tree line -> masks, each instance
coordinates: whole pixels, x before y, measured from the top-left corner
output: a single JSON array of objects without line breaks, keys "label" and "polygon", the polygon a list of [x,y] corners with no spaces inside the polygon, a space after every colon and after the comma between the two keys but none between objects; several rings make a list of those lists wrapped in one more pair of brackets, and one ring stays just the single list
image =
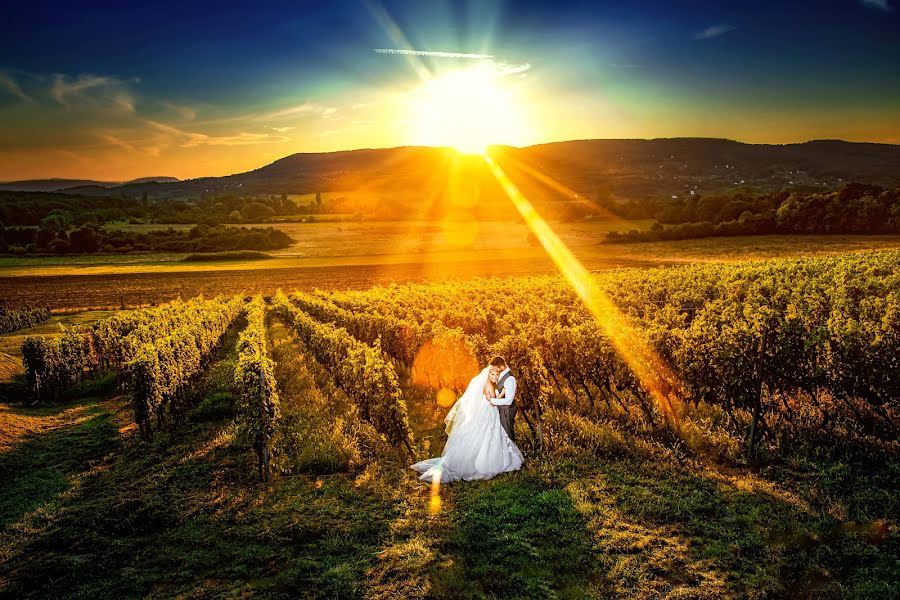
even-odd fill
[{"label": "tree line", "polygon": [[298,214],[301,207],[285,194],[248,196],[229,194],[203,194],[194,198],[151,198],[145,193],[139,198],[119,196],[88,196],[55,192],[30,192],[0,191],[0,225],[69,229],[86,225],[100,226],[113,222],[181,224],[226,224],[259,223],[274,216]]},{"label": "tree line", "polygon": [[608,232],[606,242],[636,242],[687,239],[704,237],[775,234],[900,234],[900,187],[889,188],[855,183],[850,183],[840,190],[825,192],[782,191],[756,195],[746,190],[732,195],[692,196],[688,198],[667,200],[653,206],[632,202],[622,204],[608,203],[607,208],[620,216],[631,218],[655,218],[658,222],[648,231]]},{"label": "tree line", "polygon": [[288,234],[271,227],[261,228],[197,225],[188,230],[163,229],[144,232],[121,229],[107,229],[91,225],[83,225],[69,231],[55,222],[43,222],[40,227],[0,227],[0,254],[8,254],[16,256],[41,254],[48,255],[105,253],[110,254],[122,254],[132,252],[215,252],[241,250],[271,250],[289,247],[295,242]]}]

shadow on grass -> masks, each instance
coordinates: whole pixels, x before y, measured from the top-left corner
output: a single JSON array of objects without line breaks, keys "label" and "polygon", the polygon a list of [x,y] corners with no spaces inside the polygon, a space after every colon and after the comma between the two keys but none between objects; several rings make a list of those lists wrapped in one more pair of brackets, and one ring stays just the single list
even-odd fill
[{"label": "shadow on grass", "polygon": [[[680,465],[661,460],[604,460],[587,454],[577,457],[544,456],[533,459],[523,472],[503,475],[491,481],[454,483],[444,488],[451,505],[438,557],[430,566],[431,596],[447,598],[638,598],[670,596],[695,598],[796,597],[885,598],[900,590],[900,573],[895,569],[900,554],[896,517],[883,493],[893,488],[885,476],[897,471],[890,465],[860,478],[873,487],[859,493],[879,501],[868,506],[868,511],[838,518],[830,513],[853,504],[855,499],[845,495],[829,497],[827,486],[806,490],[812,500],[751,471],[723,473],[694,464]],[[868,520],[853,521],[864,513]]]},{"label": "shadow on grass", "polygon": [[611,595],[641,597],[674,593],[700,597],[820,597],[888,597],[900,581],[895,567],[899,549],[884,528],[848,525],[792,495],[777,492],[768,481],[749,472],[732,479],[661,463],[620,461],[607,463],[595,462],[591,471],[571,480],[567,487],[588,521],[600,565],[606,573],[605,588]]},{"label": "shadow on grass", "polygon": [[[11,450],[0,454],[0,481],[5,482],[0,489],[0,527],[5,527],[9,523],[38,508],[57,497],[71,487],[73,478],[89,469],[117,446],[118,440],[117,428],[110,422],[110,416],[103,407],[91,400],[80,414],[76,422],[56,428],[46,433],[29,435]],[[16,413],[29,416],[46,416],[73,409],[72,404],[40,408],[11,408]]]},{"label": "shadow on grass", "polygon": [[75,383],[65,390],[57,399],[40,402],[28,384],[24,374],[17,374],[5,381],[0,381],[0,401],[18,409],[28,410],[32,409],[46,411],[40,414],[49,415],[55,411],[59,412],[68,408],[72,401],[95,397],[102,397],[114,394],[117,388],[117,375],[113,372],[108,371],[93,375]]},{"label": "shadow on grass", "polygon": [[14,373],[0,380],[0,402],[7,403],[14,403],[18,404],[26,402],[33,402],[27,382],[26,377],[23,373]]}]

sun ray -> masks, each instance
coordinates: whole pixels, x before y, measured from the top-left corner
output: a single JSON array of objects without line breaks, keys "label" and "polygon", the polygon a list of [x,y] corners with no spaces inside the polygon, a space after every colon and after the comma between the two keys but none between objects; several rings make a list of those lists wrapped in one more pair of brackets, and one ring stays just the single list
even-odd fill
[{"label": "sun ray", "polygon": [[546,186],[560,193],[569,199],[574,200],[597,211],[602,218],[625,224],[630,222],[615,214],[583,194],[571,189],[545,173],[536,169],[521,161],[514,158],[498,148],[493,150],[496,160],[502,159],[503,163],[511,163],[513,168],[537,180]]},{"label": "sun ray", "polygon": [[558,269],[582,300],[594,318],[603,329],[618,353],[629,366],[669,420],[677,427],[679,418],[675,408],[681,386],[677,377],[666,364],[640,336],[638,331],[608,297],[588,271],[561,240],[514,183],[490,155],[485,154],[484,159],[505,192]]}]

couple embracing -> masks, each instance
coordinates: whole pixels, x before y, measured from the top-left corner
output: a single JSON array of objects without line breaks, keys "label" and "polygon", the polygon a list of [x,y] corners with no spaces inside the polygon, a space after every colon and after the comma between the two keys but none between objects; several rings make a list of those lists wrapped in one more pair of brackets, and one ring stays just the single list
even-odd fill
[{"label": "couple embracing", "polygon": [[464,393],[451,408],[445,420],[448,438],[441,456],[413,464],[412,468],[421,473],[420,479],[428,481],[438,480],[443,481],[487,479],[504,472],[521,469],[523,458],[515,442],[514,422],[516,410],[515,399],[517,383],[503,357],[498,356],[493,358],[488,366],[472,379]]}]

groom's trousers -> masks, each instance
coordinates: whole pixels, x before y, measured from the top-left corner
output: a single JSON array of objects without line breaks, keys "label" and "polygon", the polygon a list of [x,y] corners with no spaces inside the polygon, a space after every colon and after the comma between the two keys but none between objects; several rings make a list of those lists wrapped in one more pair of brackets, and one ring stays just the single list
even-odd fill
[{"label": "groom's trousers", "polygon": [[515,403],[505,406],[498,406],[501,425],[511,440],[515,443],[515,434],[514,423],[516,411],[517,411]]}]

